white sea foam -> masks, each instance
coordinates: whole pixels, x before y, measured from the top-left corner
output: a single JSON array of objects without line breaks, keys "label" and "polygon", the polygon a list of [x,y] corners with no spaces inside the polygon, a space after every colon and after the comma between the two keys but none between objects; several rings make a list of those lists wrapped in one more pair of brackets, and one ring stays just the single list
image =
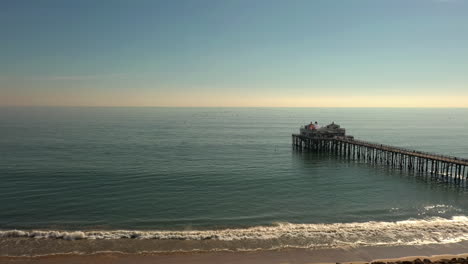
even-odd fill
[{"label": "white sea foam", "polygon": [[421,220],[411,219],[403,221],[391,222],[339,223],[329,224],[305,224],[277,223],[271,226],[259,226],[248,228],[195,231],[138,231],[126,230],[104,231],[76,231],[72,232],[37,230],[30,231],[20,230],[12,230],[0,231],[0,237],[7,238],[62,239],[66,240],[87,239],[145,239],[168,240],[197,240],[244,241],[267,240],[284,241],[283,245],[302,247],[333,247],[379,245],[418,245],[436,243],[454,243],[468,240],[468,216],[456,216],[450,219],[434,218]]}]

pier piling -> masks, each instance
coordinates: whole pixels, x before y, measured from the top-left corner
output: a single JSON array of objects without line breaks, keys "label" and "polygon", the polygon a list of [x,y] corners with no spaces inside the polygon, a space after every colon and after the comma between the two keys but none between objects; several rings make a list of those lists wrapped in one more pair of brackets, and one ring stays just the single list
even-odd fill
[{"label": "pier piling", "polygon": [[314,152],[320,152],[333,154],[340,157],[361,162],[366,162],[373,165],[384,165],[393,168],[403,170],[405,169],[412,172],[423,174],[429,174],[433,177],[436,177],[446,182],[451,182],[458,183],[465,182],[468,178],[468,159],[465,159],[443,155],[423,152],[403,148],[357,140],[347,137],[312,137],[293,133],[292,138],[293,147],[299,150],[306,150]]}]

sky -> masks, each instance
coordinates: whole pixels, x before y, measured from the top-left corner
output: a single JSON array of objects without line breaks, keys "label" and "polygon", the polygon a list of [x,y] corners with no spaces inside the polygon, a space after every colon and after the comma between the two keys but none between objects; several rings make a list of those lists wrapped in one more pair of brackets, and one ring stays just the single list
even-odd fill
[{"label": "sky", "polygon": [[0,0],[0,106],[143,106],[222,107],[468,107],[468,0],[209,0],[79,0]]}]

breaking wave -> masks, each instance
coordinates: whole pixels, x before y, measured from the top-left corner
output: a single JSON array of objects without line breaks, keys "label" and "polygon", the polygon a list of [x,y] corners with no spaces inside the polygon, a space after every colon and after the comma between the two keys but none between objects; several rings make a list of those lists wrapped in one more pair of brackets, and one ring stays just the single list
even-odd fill
[{"label": "breaking wave", "polygon": [[386,245],[417,245],[437,243],[454,243],[468,240],[468,216],[455,216],[450,219],[440,218],[435,218],[389,222],[342,223],[324,224],[306,224],[276,223],[270,226],[259,226],[247,228],[194,231],[146,231],[124,230],[102,231],[75,231],[71,232],[61,231],[34,230],[30,231],[22,230],[10,230],[0,231],[0,238],[31,238],[38,239],[91,240],[128,239],[146,240],[191,240],[198,241],[205,240],[237,242],[262,241],[271,240],[289,247],[300,247],[305,248]]}]

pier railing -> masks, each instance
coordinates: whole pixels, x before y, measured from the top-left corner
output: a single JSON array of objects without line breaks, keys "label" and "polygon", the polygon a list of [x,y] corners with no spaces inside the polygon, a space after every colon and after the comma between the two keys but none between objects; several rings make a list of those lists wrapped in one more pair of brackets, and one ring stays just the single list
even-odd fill
[{"label": "pier railing", "polygon": [[371,147],[378,149],[395,152],[399,152],[403,153],[407,155],[412,155],[420,157],[432,159],[437,160],[441,160],[449,162],[453,161],[454,162],[468,166],[468,159],[451,156],[438,154],[427,152],[419,151],[401,147],[397,147],[389,145],[384,144],[380,144],[366,141],[353,139],[349,139],[345,137],[334,137],[335,140],[348,143],[357,144],[364,146]]},{"label": "pier railing", "polygon": [[376,164],[382,164],[394,168],[402,169],[406,168],[409,170],[428,173],[442,177],[446,181],[452,180],[455,182],[468,179],[468,159],[420,151],[360,140],[357,140],[352,137],[337,136],[333,137],[300,135],[301,134],[292,134],[293,145],[301,150],[305,149],[316,152],[327,152],[351,159]]}]

